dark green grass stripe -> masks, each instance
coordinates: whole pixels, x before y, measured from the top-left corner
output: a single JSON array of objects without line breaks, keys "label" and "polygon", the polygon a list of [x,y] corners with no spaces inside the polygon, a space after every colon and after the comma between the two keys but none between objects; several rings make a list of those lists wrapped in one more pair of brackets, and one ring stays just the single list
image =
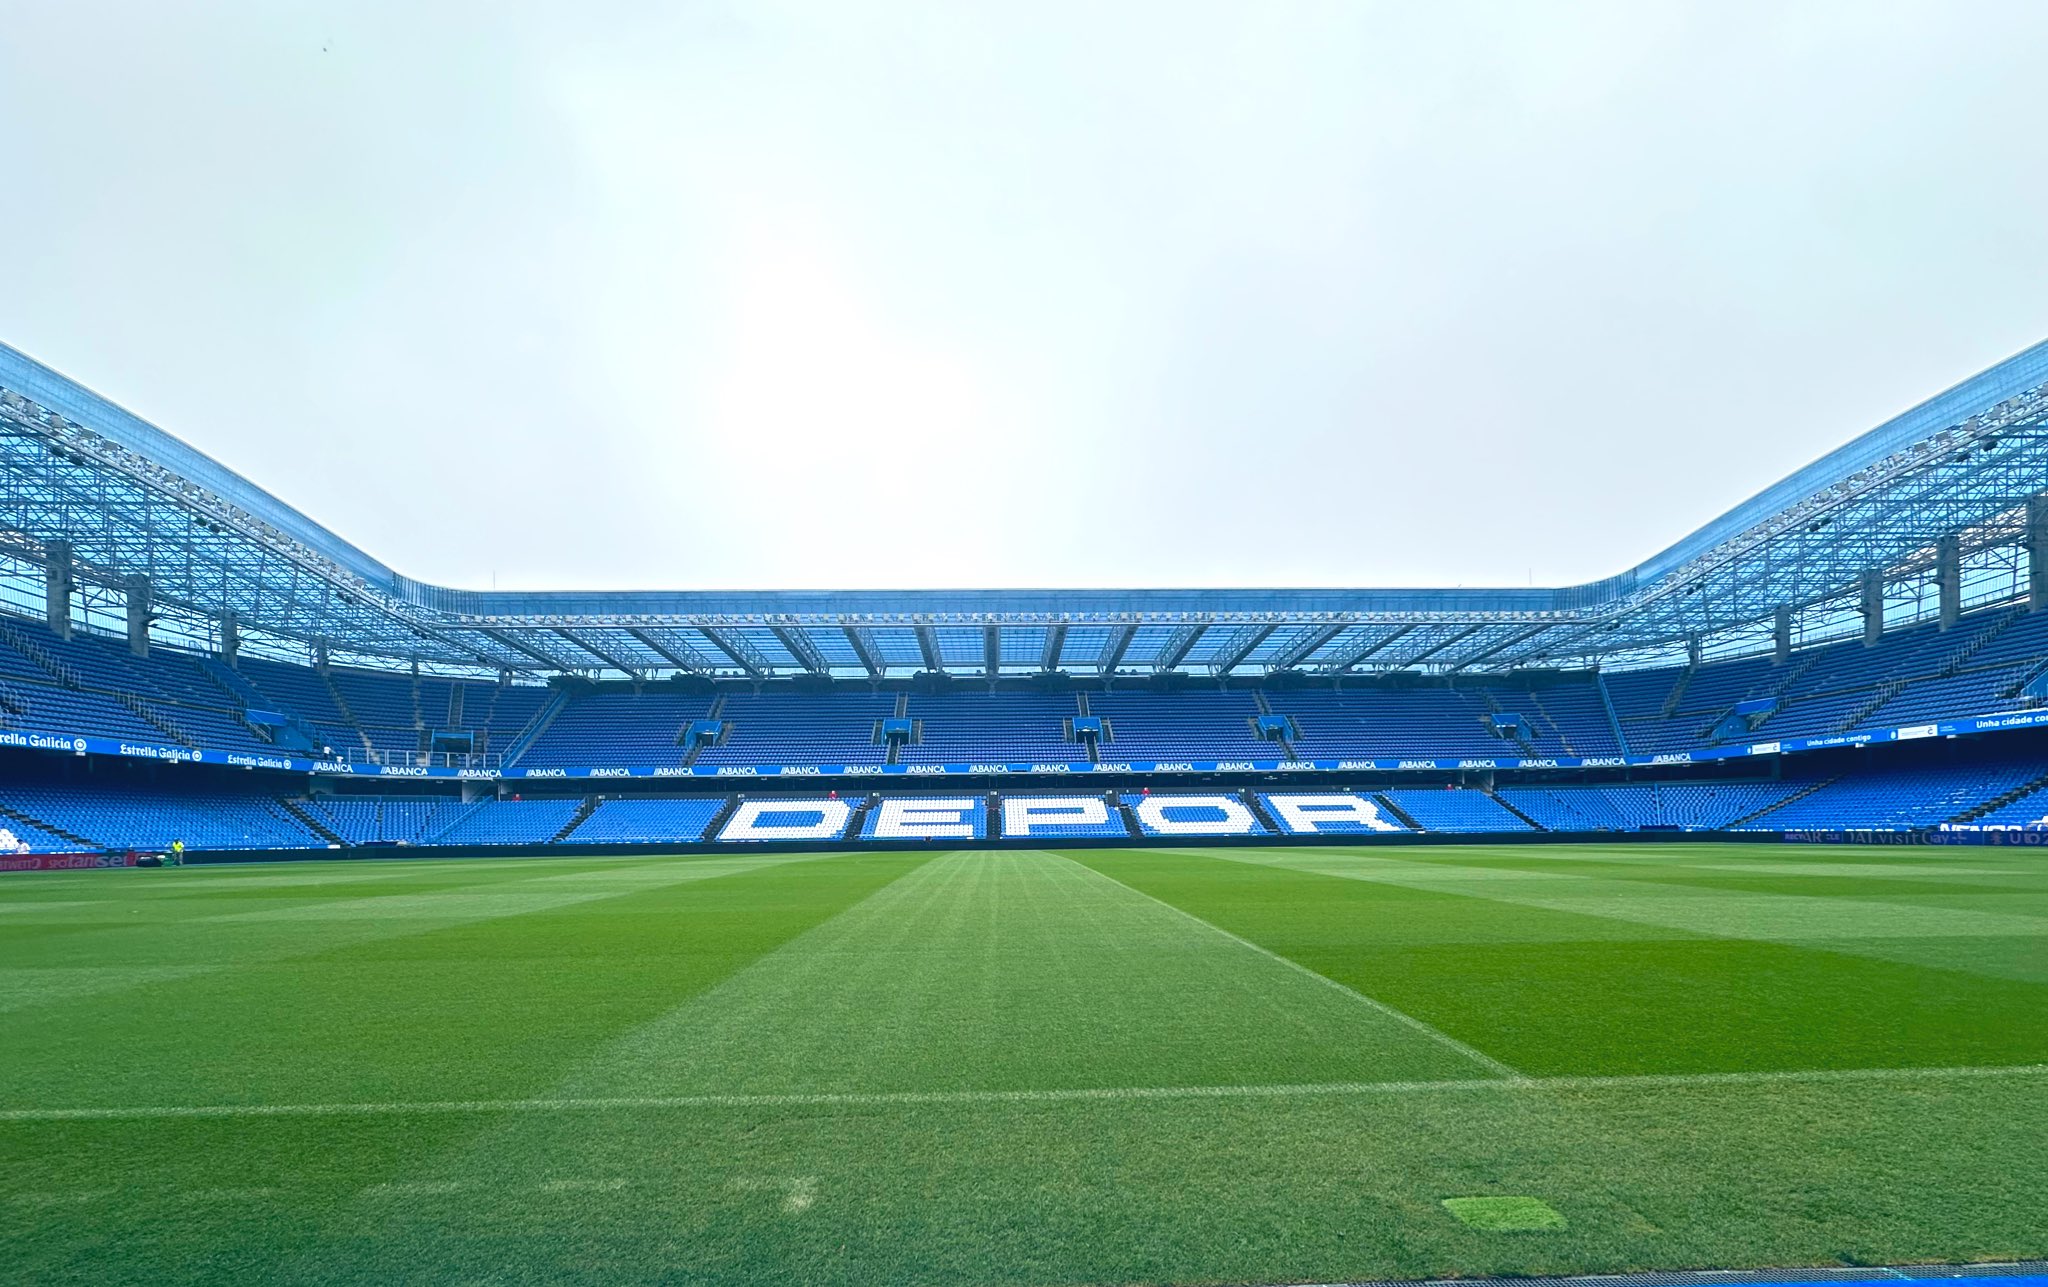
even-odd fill
[{"label": "dark green grass stripe", "polygon": [[1484,895],[1427,891],[1230,860],[1134,851],[1089,851],[1073,857],[1434,1026],[1532,1075],[1726,1072],[1771,1069],[2029,1064],[2048,1061],[2048,989],[2030,983],[1853,956],[1794,945],[1712,937],[1497,901]]},{"label": "dark green grass stripe", "polygon": [[925,861],[917,855],[787,863],[536,911],[366,941],[285,959],[249,961],[186,980],[0,1016],[0,1097],[103,1105],[170,1096],[186,1102],[288,1102],[319,1096],[340,1099],[527,1093],[546,1088],[589,1051],[719,981]]}]

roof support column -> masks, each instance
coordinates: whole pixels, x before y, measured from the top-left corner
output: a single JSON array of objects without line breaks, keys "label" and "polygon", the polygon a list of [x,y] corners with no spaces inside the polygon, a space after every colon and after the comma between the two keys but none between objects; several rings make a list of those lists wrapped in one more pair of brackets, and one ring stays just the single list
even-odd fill
[{"label": "roof support column", "polygon": [[1773,653],[1774,665],[1781,666],[1785,665],[1789,659],[1791,649],[1792,615],[1791,609],[1785,605],[1775,609],[1773,627]]},{"label": "roof support column", "polygon": [[316,669],[324,673],[329,669],[329,663],[328,640],[323,637],[314,640],[314,665]]},{"label": "roof support column", "polygon": [[2025,540],[2025,547],[2028,557],[2028,601],[2030,610],[2038,611],[2048,606],[2048,492],[2034,497],[2028,501]]},{"label": "roof support column", "polygon": [[236,666],[239,652],[240,638],[238,615],[233,609],[223,611],[220,620],[220,657],[225,664],[231,667]]},{"label": "roof support column", "polygon": [[46,575],[46,620],[51,630],[62,638],[69,639],[71,635],[70,601],[74,586],[73,581],[72,548],[70,541],[58,539],[47,542],[45,549]]},{"label": "roof support column", "polygon": [[1939,610],[1939,630],[1950,630],[1959,620],[1961,595],[1961,556],[1959,536],[1952,534],[1940,538],[1937,544],[1936,572]]},{"label": "roof support column", "polygon": [[149,652],[149,627],[152,605],[152,584],[145,574],[133,574],[124,579],[127,641],[132,654],[138,657],[147,657]]},{"label": "roof support column", "polygon": [[1698,634],[1693,634],[1687,637],[1687,653],[1689,667],[1698,668],[1702,663],[1702,640]]},{"label": "roof support column", "polygon": [[1883,574],[1881,569],[1869,569],[1863,572],[1861,579],[1861,611],[1864,617],[1863,641],[1866,647],[1874,647],[1880,642],[1884,629]]}]

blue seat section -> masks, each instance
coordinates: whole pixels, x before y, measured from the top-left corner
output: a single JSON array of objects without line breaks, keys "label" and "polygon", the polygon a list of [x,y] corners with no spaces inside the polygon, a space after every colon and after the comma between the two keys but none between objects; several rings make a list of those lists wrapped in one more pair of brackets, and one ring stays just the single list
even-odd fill
[{"label": "blue seat section", "polygon": [[1517,744],[1496,734],[1486,721],[1490,710],[1476,691],[1443,687],[1349,687],[1336,691],[1307,690],[1274,695],[1270,700],[1275,711],[1288,715],[1296,727],[1295,749],[1305,758],[1337,758],[1437,754],[1447,756],[1510,756],[1524,753]]},{"label": "blue seat section", "polygon": [[[1132,834],[1124,813],[1101,794],[1076,794],[1056,795],[1018,793],[1004,796],[1001,802],[1001,834],[1009,839],[1056,840],[1064,838],[1127,838]],[[1099,821],[1048,821],[1041,817],[1030,822],[1028,830],[1012,824],[1023,815],[1027,804],[1057,810],[1078,817],[1086,810],[1092,813],[1095,805],[1102,805]]]},{"label": "blue seat section", "polygon": [[438,836],[466,812],[479,806],[450,799],[332,797],[309,800],[305,806],[314,817],[349,844],[424,844]]},{"label": "blue seat section", "polygon": [[1937,825],[2022,787],[2042,775],[2039,763],[1977,764],[1877,771],[1840,778],[1742,825],[1742,829],[1787,830],[1851,828],[1902,829]]},{"label": "blue seat section", "polygon": [[2041,786],[2029,791],[1974,820],[1975,825],[1986,827],[2041,827],[2048,830],[2048,786]]},{"label": "blue seat section", "polygon": [[727,803],[725,797],[703,798],[606,799],[571,833],[566,843],[586,842],[595,843],[689,843],[701,840],[707,828]]},{"label": "blue seat section", "polygon": [[[80,851],[81,846],[41,826],[17,818],[0,817],[0,832],[11,834],[17,842],[28,846],[28,853],[63,853]],[[4,801],[5,794],[0,792],[0,801]],[[0,852],[0,859],[6,855]]]},{"label": "blue seat section", "polygon": [[1272,834],[1237,793],[1225,791],[1202,793],[1127,793],[1122,796],[1142,835],[1188,837],[1242,835],[1264,836]]},{"label": "blue seat section", "polygon": [[736,694],[726,697],[719,714],[728,727],[720,744],[704,748],[695,763],[710,765],[753,765],[880,764],[886,761],[888,747],[875,741],[878,722],[895,713],[896,699],[893,695],[863,692],[820,694],[794,693]]},{"label": "blue seat section", "polygon": [[66,642],[44,629],[10,622],[0,626],[0,718],[6,725],[86,733],[152,743],[237,750],[269,748],[270,743],[242,721],[234,696],[207,678],[197,656],[157,649],[147,658],[134,657],[123,642],[81,634]]},{"label": "blue seat section", "polygon": [[294,848],[324,846],[327,842],[298,821],[277,799],[259,795],[203,791],[126,790],[94,787],[25,785],[0,789],[0,803],[51,827],[107,848],[165,848],[178,839],[193,849]]},{"label": "blue seat section", "polygon": [[489,844],[536,844],[549,842],[574,819],[583,802],[576,799],[515,800],[493,799],[464,813],[449,828],[432,838],[432,843],[484,845]]},{"label": "blue seat section", "polygon": [[1113,693],[1088,695],[1089,713],[1104,720],[1109,735],[1100,752],[1104,760],[1169,761],[1188,759],[1281,759],[1287,754],[1279,744],[1256,737],[1255,720],[1260,711],[1250,692],[1193,689],[1169,693]]},{"label": "blue seat section", "polygon": [[1769,782],[1761,783],[1675,784],[1623,784],[1590,786],[1499,787],[1498,796],[1548,831],[1629,831],[1647,828],[1720,829],[1783,801],[1801,787],[1801,783]]},{"label": "blue seat section", "polygon": [[237,669],[257,691],[272,702],[276,710],[296,715],[312,732],[322,745],[338,752],[367,750],[363,737],[337,703],[335,694],[319,672],[311,668],[256,658],[242,658]]},{"label": "blue seat section", "polygon": [[1380,794],[1427,832],[1510,832],[1531,830],[1527,824],[1482,790],[1467,788],[1395,788]]},{"label": "blue seat section", "polygon": [[[862,839],[984,839],[987,835],[987,810],[985,798],[979,795],[942,796],[925,797],[903,796],[881,796],[861,820],[860,835]],[[966,835],[956,834],[961,824],[970,829]],[[892,801],[898,805],[894,811],[887,807]],[[957,810],[951,805],[965,805]]]},{"label": "blue seat section", "polygon": [[411,674],[359,671],[337,666],[330,668],[326,677],[357,730],[375,752],[400,754],[425,750],[423,732],[427,727]]},{"label": "blue seat section", "polygon": [[1086,744],[1068,739],[1067,724],[1080,710],[1072,694],[979,692],[941,695],[913,694],[908,699],[908,714],[916,723],[920,740],[901,749],[900,762],[910,764],[954,763],[997,758],[1007,761],[1085,762],[1089,759]]},{"label": "blue seat section", "polygon": [[[0,728],[93,734],[128,741],[230,750],[299,749],[301,732],[318,747],[393,761],[431,751],[439,732],[470,736],[473,751],[503,753],[527,731],[539,732],[521,762],[534,767],[652,765],[883,764],[892,752],[878,725],[902,709],[914,734],[894,752],[900,763],[1085,761],[1088,744],[1072,739],[1071,720],[1102,720],[1101,760],[1135,761],[1602,756],[1618,754],[1617,721],[1631,752],[1646,753],[1916,724],[2033,706],[2024,690],[2048,673],[2048,613],[2000,607],[1970,614],[1946,632],[1934,622],[1890,630],[1874,648],[1856,638],[1794,651],[1783,666],[1766,657],[1610,673],[1554,672],[1516,676],[1346,676],[1339,687],[1181,688],[1058,693],[964,685],[936,694],[877,692],[865,686],[806,692],[776,685],[718,696],[608,683],[578,692],[555,712],[556,690],[541,684],[290,664],[245,654],[234,671],[212,659],[162,646],[137,659],[121,640],[81,630],[65,641],[34,620],[0,614]],[[717,746],[692,747],[684,735],[691,719],[722,719],[726,732]],[[1261,716],[1292,730],[1284,742],[1258,736]],[[245,718],[251,709],[282,714],[285,726]]]},{"label": "blue seat section", "polygon": [[684,736],[691,722],[706,717],[712,700],[708,697],[664,691],[607,690],[583,696],[567,704],[518,760],[523,767],[556,767],[622,765],[645,766],[681,765],[690,750]]}]

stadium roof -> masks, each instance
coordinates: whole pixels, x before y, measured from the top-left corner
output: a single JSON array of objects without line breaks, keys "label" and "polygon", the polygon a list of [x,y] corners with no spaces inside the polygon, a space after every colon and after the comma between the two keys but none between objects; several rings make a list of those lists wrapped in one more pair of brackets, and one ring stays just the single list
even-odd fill
[{"label": "stadium roof", "polygon": [[1790,609],[1796,639],[1811,642],[1861,628],[1860,593],[1867,571],[1882,575],[1888,621],[1931,613],[1938,543],[1957,537],[1965,607],[2016,598],[2026,590],[2026,503],[2048,489],[2048,342],[2041,343],[1867,432],[1629,570],[1587,585],[1523,589],[1393,589],[482,592],[430,585],[404,576],[187,444],[3,344],[0,348],[0,604],[40,616],[50,544],[69,541],[80,613],[89,624],[120,621],[131,576],[149,577],[157,638],[190,647],[217,647],[225,614],[233,613],[244,649],[303,660],[320,647],[336,663],[613,676],[677,672],[757,678],[804,673],[873,678],[942,670],[961,675],[1188,671],[1213,676],[1278,672],[1467,671],[1649,662],[1696,647],[1713,656],[1768,648],[1776,611]]}]

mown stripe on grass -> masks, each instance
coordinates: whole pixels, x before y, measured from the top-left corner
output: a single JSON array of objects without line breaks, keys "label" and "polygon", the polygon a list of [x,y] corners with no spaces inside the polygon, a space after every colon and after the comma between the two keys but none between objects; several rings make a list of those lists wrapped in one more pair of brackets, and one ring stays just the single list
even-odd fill
[{"label": "mown stripe on grass", "polygon": [[1067,859],[1076,868],[1106,882],[1117,885],[1217,936],[1290,969],[1321,985],[1328,987],[1415,1031],[1504,1078],[1524,1079],[1520,1071],[1424,1021],[1296,961],[1231,932],[1206,919],[1108,875],[1093,867]]},{"label": "mown stripe on grass", "polygon": [[1071,1089],[719,1094],[342,1103],[190,1105],[24,1109],[0,1110],[0,1123],[229,1118],[484,1114],[658,1110],[979,1105],[1158,1100],[1262,1099],[1501,1091],[1530,1092],[1671,1088],[1680,1089],[1863,1082],[1928,1082],[2019,1078],[2048,1075],[2048,1064],[2010,1066],[1791,1070],[1734,1073],[1532,1077],[1303,1084],[1076,1088]]}]

